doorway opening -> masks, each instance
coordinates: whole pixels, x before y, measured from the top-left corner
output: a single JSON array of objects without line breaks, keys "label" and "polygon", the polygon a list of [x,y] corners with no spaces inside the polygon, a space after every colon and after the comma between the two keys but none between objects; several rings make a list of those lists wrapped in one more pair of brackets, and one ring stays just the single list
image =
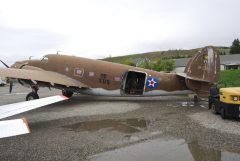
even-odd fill
[{"label": "doorway opening", "polygon": [[145,85],[146,73],[139,72],[133,71],[128,71],[125,76],[123,87],[123,90],[124,94],[129,95],[142,95],[144,90]]}]

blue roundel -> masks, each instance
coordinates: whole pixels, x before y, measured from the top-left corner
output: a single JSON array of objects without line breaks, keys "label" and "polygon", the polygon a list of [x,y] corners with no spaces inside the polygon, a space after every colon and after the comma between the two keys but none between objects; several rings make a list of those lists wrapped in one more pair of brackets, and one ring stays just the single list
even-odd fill
[{"label": "blue roundel", "polygon": [[158,86],[158,80],[157,79],[153,77],[149,77],[147,80],[146,85],[150,88],[152,89]]}]

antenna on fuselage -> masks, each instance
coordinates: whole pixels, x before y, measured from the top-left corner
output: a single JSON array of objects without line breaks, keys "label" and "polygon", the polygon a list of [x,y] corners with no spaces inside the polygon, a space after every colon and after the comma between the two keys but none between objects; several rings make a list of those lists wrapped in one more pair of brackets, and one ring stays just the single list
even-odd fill
[{"label": "antenna on fuselage", "polygon": [[59,55],[59,52],[63,52],[61,51],[57,51],[57,53],[55,54]]}]

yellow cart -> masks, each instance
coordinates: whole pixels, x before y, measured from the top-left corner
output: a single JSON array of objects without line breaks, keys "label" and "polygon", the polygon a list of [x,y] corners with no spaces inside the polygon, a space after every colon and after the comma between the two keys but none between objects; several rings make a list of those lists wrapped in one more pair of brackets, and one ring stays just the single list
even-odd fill
[{"label": "yellow cart", "polygon": [[236,87],[222,88],[221,87],[219,91],[216,87],[214,87],[210,89],[209,104],[209,109],[211,109],[213,113],[219,114],[220,113],[222,118],[224,119],[227,117],[239,118],[240,116],[240,87]]}]

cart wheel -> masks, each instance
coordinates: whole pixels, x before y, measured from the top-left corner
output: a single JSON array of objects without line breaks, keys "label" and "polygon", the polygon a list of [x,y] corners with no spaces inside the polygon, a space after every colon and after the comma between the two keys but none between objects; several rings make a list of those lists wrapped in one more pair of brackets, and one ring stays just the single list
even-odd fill
[{"label": "cart wheel", "polygon": [[222,119],[225,119],[226,117],[225,109],[222,107],[221,110],[221,115]]},{"label": "cart wheel", "polygon": [[213,102],[210,107],[212,112],[212,113],[217,114],[216,106]]}]

